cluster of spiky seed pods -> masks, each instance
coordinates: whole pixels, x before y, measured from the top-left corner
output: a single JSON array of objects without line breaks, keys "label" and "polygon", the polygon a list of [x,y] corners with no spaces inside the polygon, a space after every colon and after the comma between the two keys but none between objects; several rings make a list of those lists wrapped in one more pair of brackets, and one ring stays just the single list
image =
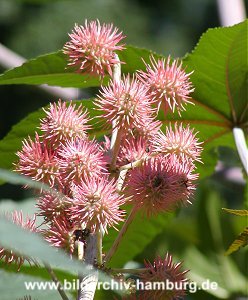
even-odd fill
[{"label": "cluster of spiky seed pods", "polygon": [[[44,217],[45,228],[38,231],[52,245],[63,249],[71,255],[76,255],[76,242],[75,231],[87,228],[91,234],[107,234],[110,227],[115,227],[121,222],[125,221],[125,205],[132,205],[134,213],[141,210],[147,219],[152,215],[171,211],[180,205],[190,203],[198,176],[195,162],[201,162],[201,144],[192,129],[188,125],[176,124],[167,126],[164,134],[162,124],[158,119],[158,113],[182,113],[188,103],[193,103],[190,95],[194,90],[189,78],[191,73],[187,73],[178,60],[171,61],[170,57],[166,60],[150,56],[150,62],[144,62],[144,69],[124,76],[117,76],[113,70],[121,64],[116,53],[124,50],[124,45],[117,45],[125,36],[110,24],[102,24],[98,21],[85,22],[84,26],[76,25],[70,36],[70,40],[63,48],[69,60],[68,66],[85,75],[100,77],[101,81],[105,76],[110,77],[107,86],[102,86],[94,100],[95,108],[102,113],[97,117],[104,121],[110,134],[105,136],[101,142],[91,137],[90,116],[82,104],[59,101],[44,109],[45,116],[40,123],[40,134],[36,133],[34,139],[28,138],[23,141],[22,149],[17,154],[18,160],[15,164],[15,171],[48,185],[58,192],[57,196],[41,190],[37,201],[38,215]],[[146,269],[139,277],[144,281],[163,281],[167,279],[176,282],[185,281],[185,272],[180,270],[182,264],[173,264],[171,255],[167,253],[164,259],[157,257],[153,263],[145,262]],[[142,293],[139,299],[176,299],[185,294],[181,289],[168,293],[164,292]],[[4,248],[0,248],[0,257],[7,263],[16,262],[19,268],[25,260],[32,262],[29,258],[19,256]],[[35,232],[34,222],[29,219],[25,222],[20,214],[18,218],[15,212],[12,218],[16,224]]]}]

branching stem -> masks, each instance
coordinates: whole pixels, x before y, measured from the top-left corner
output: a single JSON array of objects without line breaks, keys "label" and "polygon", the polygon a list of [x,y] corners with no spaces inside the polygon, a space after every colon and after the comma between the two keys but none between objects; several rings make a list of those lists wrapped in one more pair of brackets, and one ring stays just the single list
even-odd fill
[{"label": "branching stem", "polygon": [[100,228],[98,233],[97,231],[97,261],[98,265],[102,265],[102,242],[103,234],[101,229]]},{"label": "branching stem", "polygon": [[50,275],[52,279],[56,284],[58,289],[58,291],[60,295],[63,300],[69,300],[69,299],[65,293],[60,282],[57,277],[55,273],[49,264],[45,263],[44,264],[44,265],[47,271]]},{"label": "branching stem", "polygon": [[137,208],[133,207],[128,217],[122,227],[118,234],[118,235],[112,246],[106,256],[105,261],[106,265],[108,263],[116,251],[120,243],[128,228],[130,224],[133,220],[136,214],[136,209]]}]

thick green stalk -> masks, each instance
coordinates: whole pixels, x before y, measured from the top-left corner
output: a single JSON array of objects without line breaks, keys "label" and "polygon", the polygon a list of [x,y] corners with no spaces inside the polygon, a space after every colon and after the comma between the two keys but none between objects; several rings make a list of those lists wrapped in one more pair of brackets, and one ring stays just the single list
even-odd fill
[{"label": "thick green stalk", "polygon": [[234,128],[233,129],[233,133],[236,145],[239,155],[241,161],[245,171],[248,176],[248,151],[247,147],[243,130],[240,128],[236,127]]},{"label": "thick green stalk", "polygon": [[136,209],[134,206],[133,208],[118,234],[118,235],[112,246],[107,254],[105,258],[105,263],[107,264],[110,260],[116,251],[121,241],[121,240],[125,234],[130,224],[133,220],[136,214]]}]

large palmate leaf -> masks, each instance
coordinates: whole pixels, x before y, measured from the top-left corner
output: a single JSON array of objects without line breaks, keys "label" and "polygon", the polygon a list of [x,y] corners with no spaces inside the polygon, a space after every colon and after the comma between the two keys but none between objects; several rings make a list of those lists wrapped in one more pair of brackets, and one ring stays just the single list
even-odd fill
[{"label": "large palmate leaf", "polygon": [[182,118],[171,115],[166,117],[160,116],[164,123],[180,121],[186,124],[190,124],[194,128],[199,131],[199,137],[204,143],[203,160],[206,164],[200,167],[200,170],[204,169],[210,172],[215,163],[212,149],[218,146],[234,146],[234,141],[232,131],[233,127],[247,128],[248,109],[247,88],[247,84],[248,68],[246,60],[247,54],[247,35],[246,33],[248,21],[246,21],[232,27],[211,29],[203,34],[198,44],[191,54],[186,57],[183,62],[186,67],[187,71],[194,71],[191,77],[195,90],[193,94],[193,100],[194,106],[188,105],[186,111],[182,113]]},{"label": "large palmate leaf", "polygon": [[228,123],[234,125],[239,126],[243,125],[243,121],[247,119],[247,95],[245,91],[247,87],[248,68],[246,59],[247,55],[247,37],[246,32],[248,20],[235,26],[225,28],[209,29],[201,38],[198,44],[192,53],[185,58],[184,63],[187,65],[189,70],[194,70],[191,79],[196,87],[194,97],[197,105],[199,102],[206,107],[206,113],[212,115],[216,115],[223,124],[227,128]]},{"label": "large palmate leaf", "polygon": [[[0,85],[9,84],[33,84],[37,85],[42,84],[46,84],[55,86],[85,88],[95,86],[99,86],[101,83],[98,78],[80,74],[75,72],[75,69],[71,68],[67,68],[67,57],[60,51],[54,53],[43,55],[25,62],[23,65],[7,71],[0,76]],[[119,54],[121,61],[125,63],[123,66],[123,73],[133,73],[137,69],[144,68],[144,65],[140,57],[147,59],[151,53],[151,52],[145,49],[141,49],[131,46],[127,46],[126,50]]]},{"label": "large palmate leaf", "polygon": [[66,69],[67,65],[65,55],[61,52],[63,51],[59,51],[54,53],[43,55],[36,58],[30,60],[26,62],[22,65],[5,72],[4,74],[0,76],[0,84],[33,84],[37,85],[47,83],[45,84],[64,87],[86,87],[95,86],[99,85],[99,79],[87,76],[83,76],[75,72],[71,69]]}]

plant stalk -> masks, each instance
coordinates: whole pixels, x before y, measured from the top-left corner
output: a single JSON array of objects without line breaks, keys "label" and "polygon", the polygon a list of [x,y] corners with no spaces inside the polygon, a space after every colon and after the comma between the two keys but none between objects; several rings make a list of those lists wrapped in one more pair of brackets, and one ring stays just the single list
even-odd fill
[{"label": "plant stalk", "polygon": [[116,164],[117,158],[119,151],[121,143],[123,133],[123,129],[122,128],[116,129],[117,128],[113,129],[113,133],[112,137],[114,135],[114,131],[117,130],[115,138],[113,145],[113,148],[111,148],[112,156],[110,167],[110,170],[115,170],[116,168]]},{"label": "plant stalk", "polygon": [[118,235],[109,251],[108,252],[105,258],[105,262],[106,264],[109,262],[116,251],[121,241],[121,240],[125,234],[130,224],[133,220],[136,214],[136,210],[135,206],[134,206],[131,211],[128,217],[122,227],[118,234]]},{"label": "plant stalk", "polygon": [[120,192],[121,192],[123,184],[125,180],[126,175],[128,171],[129,170],[139,166],[142,165],[142,164],[145,160],[149,158],[156,157],[159,153],[156,152],[151,154],[147,157],[142,158],[131,163],[124,165],[119,168],[120,174],[119,172],[119,176],[117,180],[117,191]]},{"label": "plant stalk", "polygon": [[[116,123],[114,120],[112,123],[112,132],[110,148],[112,158],[111,163],[110,169],[115,170],[116,165],[116,161],[118,153],[120,147],[121,137],[122,134],[120,133],[121,129],[118,130],[116,127]],[[119,58],[117,54],[115,54],[115,59],[119,62],[115,64],[113,68],[113,72],[112,79],[113,77],[113,82],[118,83],[120,83],[121,79],[121,64]]]},{"label": "plant stalk", "polygon": [[60,295],[63,300],[69,300],[69,299],[65,293],[60,282],[57,277],[50,265],[46,263],[44,263],[44,265],[47,271],[50,275],[52,279],[57,285],[58,291]]},{"label": "plant stalk", "polygon": [[97,261],[98,265],[102,265],[102,244],[103,232],[100,228],[99,231],[97,233]]},{"label": "plant stalk", "polygon": [[[94,265],[96,260],[97,254],[97,239],[96,234],[90,234],[86,241],[86,246],[83,242],[79,242],[78,249],[78,257],[81,261],[82,255],[83,252],[84,254],[84,260],[86,264],[88,264],[89,268],[93,271],[86,275],[84,274],[79,274],[79,282],[80,286],[79,288],[77,300],[92,300],[94,299],[95,291],[97,286],[98,278],[98,272],[94,269]],[[85,246],[85,253],[82,249],[82,247],[84,248]]]},{"label": "plant stalk", "polygon": [[236,127],[234,128],[233,129],[233,133],[235,141],[239,156],[245,171],[248,176],[248,151],[247,147],[243,130],[240,128]]}]

